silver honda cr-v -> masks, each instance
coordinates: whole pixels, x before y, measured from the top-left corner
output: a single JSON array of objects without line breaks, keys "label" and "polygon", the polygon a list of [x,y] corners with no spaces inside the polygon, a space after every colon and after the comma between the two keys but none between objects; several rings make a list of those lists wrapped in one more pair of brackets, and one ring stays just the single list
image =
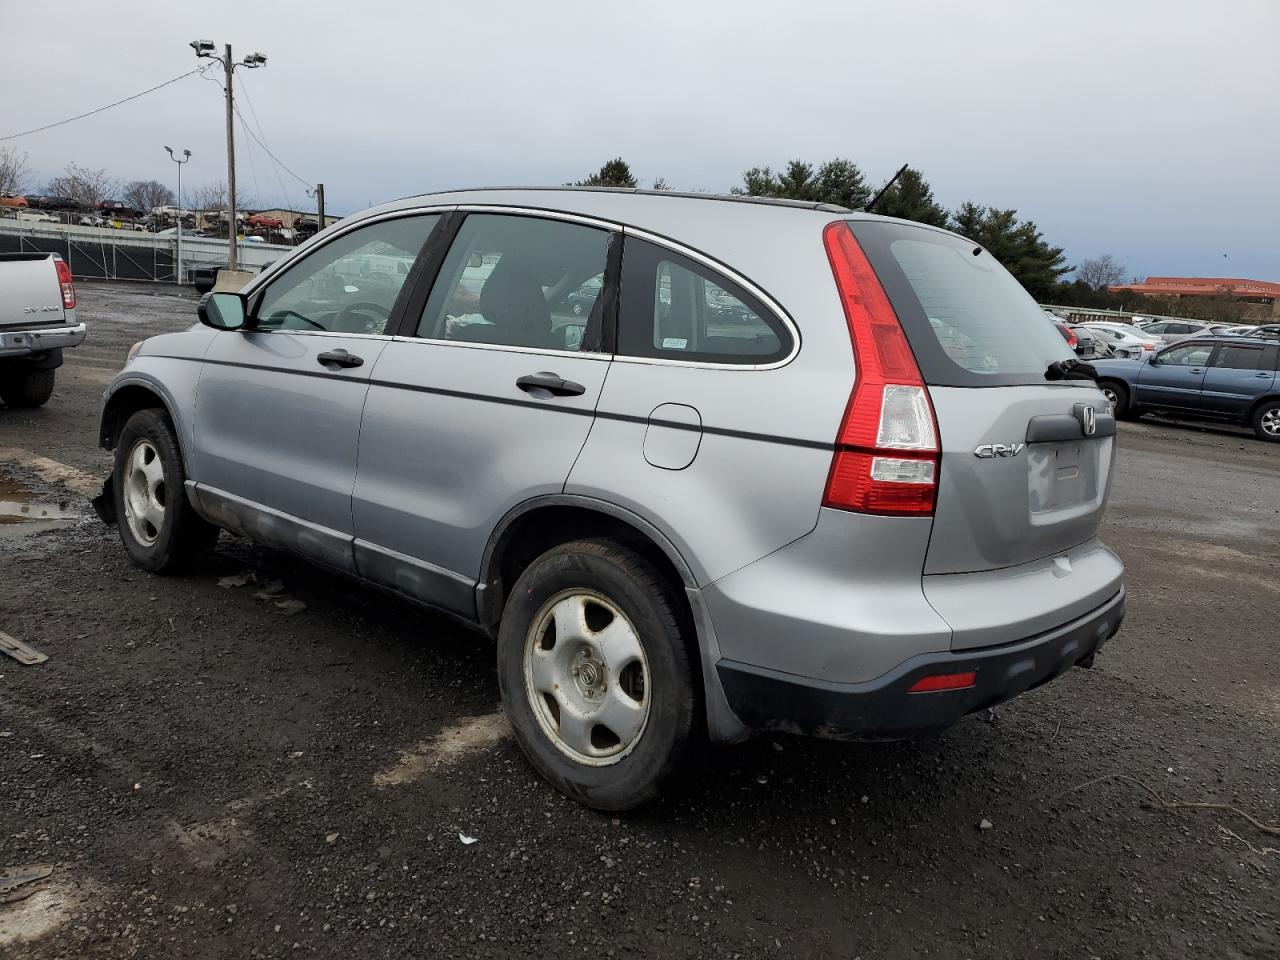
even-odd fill
[{"label": "silver honda cr-v", "polygon": [[595,808],[626,809],[655,796],[698,737],[728,743],[766,729],[844,738],[902,738],[936,730],[1090,661],[1123,619],[1122,563],[1096,538],[1111,478],[1116,426],[1106,403],[1032,299],[984,248],[946,231],[823,205],[634,191],[507,189],[417,196],[342,220],[263,272],[241,292],[207,295],[193,329],[144,340],[108,388],[99,438],[116,458],[106,509],[136,563],[158,573],[182,568],[211,548],[221,528],[303,556],[469,622],[495,636],[501,696],[519,743],[535,767],[561,791]]}]

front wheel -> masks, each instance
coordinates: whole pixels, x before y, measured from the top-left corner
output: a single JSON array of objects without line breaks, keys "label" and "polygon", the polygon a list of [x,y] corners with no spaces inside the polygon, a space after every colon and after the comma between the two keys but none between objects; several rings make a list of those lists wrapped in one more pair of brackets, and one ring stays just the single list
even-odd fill
[{"label": "front wheel", "polygon": [[154,573],[169,573],[187,569],[212,550],[219,530],[197,515],[186,498],[185,475],[178,442],[168,418],[161,410],[147,409],[133,414],[126,423],[116,444],[113,490],[120,537],[128,553],[139,566]]},{"label": "front wheel", "polygon": [[651,800],[680,769],[693,736],[697,699],[689,653],[680,623],[675,590],[641,555],[610,540],[582,540],[553,548],[534,560],[514,584],[502,617],[497,648],[499,681],[504,707],[521,748],[537,771],[562,793],[592,808],[610,811],[629,810]]},{"label": "front wheel", "polygon": [[1255,411],[1252,421],[1252,425],[1256,435],[1260,439],[1272,442],[1280,442],[1280,401],[1269,401],[1264,403]]}]

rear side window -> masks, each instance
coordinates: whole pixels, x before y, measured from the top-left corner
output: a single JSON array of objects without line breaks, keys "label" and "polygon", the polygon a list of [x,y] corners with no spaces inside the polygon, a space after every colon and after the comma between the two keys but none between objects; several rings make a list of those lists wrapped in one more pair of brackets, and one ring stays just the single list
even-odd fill
[{"label": "rear side window", "polygon": [[1233,345],[1223,344],[1219,349],[1213,363],[1213,367],[1246,370],[1257,370],[1263,368],[1263,350],[1262,346],[1246,345]]},{"label": "rear side window", "polygon": [[627,356],[714,363],[756,365],[780,361],[791,352],[793,340],[783,322],[759,300],[730,279],[696,261],[643,240],[629,236],[624,246],[621,312],[617,353]]},{"label": "rear side window", "polygon": [[907,224],[869,221],[850,221],[851,228],[875,270],[899,318],[925,380],[931,385],[964,387],[1043,383],[1050,363],[1075,358],[1063,337],[1025,289],[982,247],[957,236]]}]

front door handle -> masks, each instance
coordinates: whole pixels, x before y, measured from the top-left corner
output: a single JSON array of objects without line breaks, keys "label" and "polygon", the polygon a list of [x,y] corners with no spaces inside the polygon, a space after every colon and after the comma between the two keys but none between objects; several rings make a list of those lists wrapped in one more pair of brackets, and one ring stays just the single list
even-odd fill
[{"label": "front door handle", "polygon": [[566,380],[551,372],[540,372],[536,374],[526,375],[517,379],[516,384],[523,391],[531,393],[536,390],[544,390],[555,396],[577,396],[585,393],[585,387],[573,381]]},{"label": "front door handle", "polygon": [[360,367],[364,362],[362,357],[350,354],[344,349],[339,349],[323,352],[317,355],[317,362],[326,367],[349,368]]}]

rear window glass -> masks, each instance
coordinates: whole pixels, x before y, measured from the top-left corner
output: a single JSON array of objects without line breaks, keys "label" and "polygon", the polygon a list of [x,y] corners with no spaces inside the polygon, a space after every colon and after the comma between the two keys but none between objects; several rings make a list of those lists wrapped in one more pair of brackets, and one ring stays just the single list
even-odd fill
[{"label": "rear window glass", "polygon": [[1075,358],[1062,335],[1025,289],[983,247],[955,236],[907,224],[855,221],[849,223],[879,277],[902,324],[926,382],[944,386],[988,386],[1042,382],[1051,363]]}]

